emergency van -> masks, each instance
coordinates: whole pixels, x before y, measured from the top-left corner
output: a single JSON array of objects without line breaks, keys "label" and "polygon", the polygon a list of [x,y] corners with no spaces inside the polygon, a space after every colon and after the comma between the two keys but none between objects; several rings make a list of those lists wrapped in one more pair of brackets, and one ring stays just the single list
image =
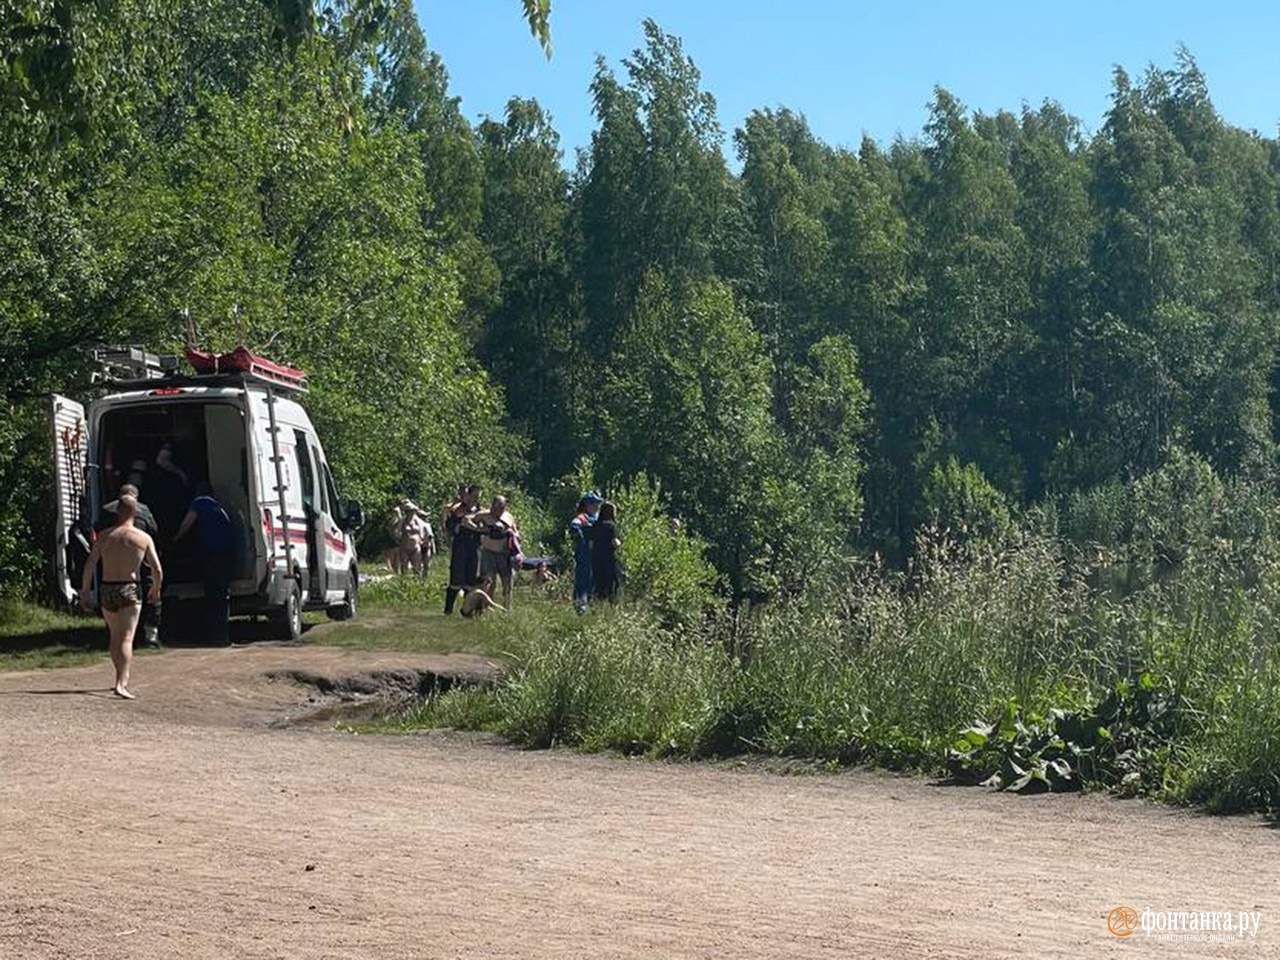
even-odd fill
[{"label": "emergency van", "polygon": [[53,565],[54,590],[68,603],[77,603],[83,568],[105,504],[116,499],[123,483],[134,483],[159,526],[158,545],[165,574],[162,594],[166,624],[187,601],[200,601],[203,591],[199,549],[194,535],[174,541],[174,535],[194,495],[211,492],[232,521],[235,564],[230,590],[232,615],[268,615],[279,639],[299,639],[304,609],[324,609],[334,620],[355,617],[360,570],[353,536],[364,521],[360,503],[341,501],[319,437],[302,403],[307,388],[305,374],[240,350],[218,356],[187,350],[195,374],[178,373],[176,361],[130,348],[113,354],[115,365],[133,371],[134,378],[106,382],[103,395],[86,406],[64,396],[52,396],[56,523]]}]

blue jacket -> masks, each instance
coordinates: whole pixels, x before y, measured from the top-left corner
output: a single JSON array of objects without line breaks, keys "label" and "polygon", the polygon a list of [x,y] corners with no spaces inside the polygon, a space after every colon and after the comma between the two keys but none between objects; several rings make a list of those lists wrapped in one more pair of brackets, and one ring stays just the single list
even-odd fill
[{"label": "blue jacket", "polygon": [[594,520],[587,513],[580,513],[569,523],[574,546],[575,564],[580,567],[590,565],[590,547],[587,535],[587,530],[594,525]]}]

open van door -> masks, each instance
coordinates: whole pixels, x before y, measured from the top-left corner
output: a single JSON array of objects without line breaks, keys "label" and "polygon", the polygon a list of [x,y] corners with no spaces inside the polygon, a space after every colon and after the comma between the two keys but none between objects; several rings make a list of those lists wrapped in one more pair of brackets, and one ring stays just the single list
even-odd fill
[{"label": "open van door", "polygon": [[90,552],[87,480],[88,427],[83,405],[55,394],[52,398],[51,427],[53,435],[55,520],[54,561],[53,565],[55,597],[59,595],[69,604],[76,602],[83,566]]}]

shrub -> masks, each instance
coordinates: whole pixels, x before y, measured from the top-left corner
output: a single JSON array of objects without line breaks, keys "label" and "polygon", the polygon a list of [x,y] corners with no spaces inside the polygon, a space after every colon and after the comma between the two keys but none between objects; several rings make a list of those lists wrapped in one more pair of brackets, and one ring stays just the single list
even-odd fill
[{"label": "shrub", "polygon": [[620,556],[625,568],[624,597],[643,603],[665,622],[689,623],[700,617],[704,610],[715,603],[716,571],[707,558],[705,543],[690,534],[681,522],[663,513],[659,485],[641,474],[611,494],[619,509]]},{"label": "shrub", "polygon": [[971,463],[963,465],[953,456],[944,463],[935,465],[925,485],[922,496],[927,515],[934,524],[965,540],[985,541],[1002,539],[1011,531],[1013,523],[1009,505],[1003,494],[987,480],[978,466]]}]

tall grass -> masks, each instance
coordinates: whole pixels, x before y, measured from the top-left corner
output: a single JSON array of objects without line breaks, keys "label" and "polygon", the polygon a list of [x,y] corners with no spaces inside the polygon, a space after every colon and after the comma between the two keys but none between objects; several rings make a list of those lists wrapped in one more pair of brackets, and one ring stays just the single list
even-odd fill
[{"label": "tall grass", "polygon": [[852,569],[842,586],[749,614],[720,611],[694,627],[670,628],[641,608],[618,608],[583,619],[526,619],[511,641],[520,665],[480,712],[515,742],[538,747],[561,744],[658,756],[702,757],[754,752],[955,772],[957,743],[974,724],[1005,722],[984,748],[962,757],[965,770],[982,777],[1010,764],[1050,766],[1032,786],[1100,785],[1202,803],[1216,809],[1272,809],[1280,806],[1280,552],[1191,556],[1180,573],[1119,599],[1094,587],[1100,572],[1059,540],[1040,537],[1011,547],[958,550],[944,539],[925,544],[911,570],[895,573],[869,565]]}]

